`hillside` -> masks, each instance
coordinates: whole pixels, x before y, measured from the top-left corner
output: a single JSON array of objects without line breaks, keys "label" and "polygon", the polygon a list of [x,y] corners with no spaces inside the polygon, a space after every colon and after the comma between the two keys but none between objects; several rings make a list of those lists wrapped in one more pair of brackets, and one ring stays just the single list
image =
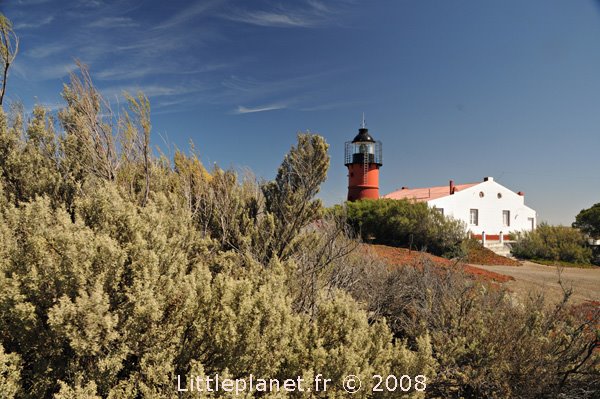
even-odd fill
[{"label": "hillside", "polygon": [[433,264],[440,267],[460,267],[468,274],[482,280],[491,281],[498,283],[502,283],[514,280],[513,277],[479,268],[468,264],[459,263],[421,251],[412,251],[407,249],[375,244],[363,244],[370,249],[378,256],[384,259],[388,264],[396,266],[411,265],[415,265],[424,260],[428,260]]}]

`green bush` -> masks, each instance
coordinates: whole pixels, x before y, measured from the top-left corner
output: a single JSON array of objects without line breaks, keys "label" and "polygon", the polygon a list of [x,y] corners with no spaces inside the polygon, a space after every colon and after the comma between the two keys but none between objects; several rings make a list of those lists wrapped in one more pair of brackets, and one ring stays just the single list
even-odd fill
[{"label": "green bush", "polygon": [[573,227],[580,229],[584,233],[591,237],[591,238],[600,239],[600,203],[597,203],[590,208],[581,210],[576,217],[574,224],[573,222]]},{"label": "green bush", "polygon": [[583,234],[578,230],[570,227],[562,226],[554,226],[542,223],[534,231],[526,232],[517,234],[517,239],[512,248],[512,253],[517,257],[527,259],[538,259],[576,263],[589,264],[592,259],[592,251],[589,247]]},{"label": "green bush", "polygon": [[466,237],[465,228],[462,222],[444,216],[436,210],[428,207],[426,203],[403,200],[380,199],[378,200],[364,200],[352,202],[348,202],[343,206],[336,206],[333,212],[346,215],[348,222],[365,241],[381,244],[415,248],[428,251],[437,255],[455,256],[461,254],[460,244]]}]

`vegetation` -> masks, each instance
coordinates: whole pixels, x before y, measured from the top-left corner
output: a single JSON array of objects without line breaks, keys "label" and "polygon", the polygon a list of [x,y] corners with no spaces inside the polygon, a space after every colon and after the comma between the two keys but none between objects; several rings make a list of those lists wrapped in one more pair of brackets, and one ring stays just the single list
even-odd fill
[{"label": "vegetation", "polygon": [[[327,145],[321,136],[302,134],[284,159],[273,182],[259,183],[249,175],[241,180],[234,171],[218,169],[207,172],[197,156],[177,151],[172,162],[149,149],[150,107],[144,95],[130,96],[128,107],[115,119],[84,68],[63,91],[67,106],[57,114],[62,131],[55,131],[56,121],[38,106],[27,121],[18,106],[7,115],[0,110],[0,387],[3,398],[175,397],[176,375],[219,375],[232,377],[293,378],[321,373],[337,383],[327,391],[327,397],[337,397],[342,375],[355,374],[363,376],[413,373],[434,377],[434,362],[426,333],[412,347],[394,339],[383,319],[373,319],[344,289],[355,280],[357,269],[346,259],[356,246],[345,225],[334,217],[321,218],[321,203],[314,199],[329,167]],[[414,390],[405,396],[423,396]]]},{"label": "vegetation", "polygon": [[600,203],[598,203],[587,209],[580,211],[576,218],[575,222],[573,223],[573,227],[579,229],[585,234],[589,236],[594,239],[600,239]]},{"label": "vegetation", "polygon": [[520,258],[538,260],[543,260],[558,261],[581,264],[590,264],[592,257],[592,251],[587,244],[585,237],[579,230],[570,227],[562,226],[552,226],[542,222],[534,231],[519,233],[516,241],[513,245],[511,250],[514,255]]},{"label": "vegetation", "polygon": [[[462,239],[460,226],[423,206],[401,202],[359,202],[326,214],[316,196],[328,170],[327,144],[321,136],[302,133],[283,160],[274,181],[260,183],[253,177],[218,168],[207,171],[194,151],[176,151],[172,160],[157,154],[150,148],[150,103],[144,95],[128,96],[128,106],[114,115],[84,67],[62,91],[66,104],[56,119],[39,106],[27,117],[17,105],[7,113],[0,106],[0,398],[167,398],[200,396],[190,392],[176,392],[177,376],[261,377],[282,379],[302,377],[308,381],[317,373],[333,380],[326,392],[257,394],[247,391],[247,398],[321,397],[338,398],[347,397],[339,381],[347,374],[357,374],[366,386],[353,398],[425,397],[421,391],[370,393],[371,375],[427,375],[427,396],[445,398],[536,398],[541,397],[594,398],[600,390],[598,350],[600,310],[596,307],[579,314],[568,306],[569,290],[563,302],[548,310],[541,297],[518,303],[508,292],[468,277],[453,268],[433,268],[425,261],[413,267],[393,267],[371,254],[356,249],[360,244],[347,220],[364,235],[425,247],[441,252],[453,249]],[[236,397],[225,392],[214,392],[203,397]]]},{"label": "vegetation", "polygon": [[506,292],[493,286],[483,286],[473,279],[467,278],[460,269],[433,267],[429,262],[413,267],[391,268],[371,263],[366,270],[370,278],[353,287],[353,295],[368,304],[368,309],[375,315],[385,317],[395,337],[412,342],[424,332],[428,331],[435,359],[438,363],[437,376],[428,387],[428,397],[439,398],[593,398],[600,392],[600,357],[597,350],[600,333],[600,309],[597,304],[575,310],[566,304],[572,291],[565,289],[563,301],[550,309],[544,304],[543,296],[533,296],[522,302]]},{"label": "vegetation", "polygon": [[2,75],[2,83],[0,89],[0,107],[3,103],[4,97],[5,96],[8,73],[9,69],[16,57],[19,47],[19,39],[14,30],[13,29],[12,22],[0,12],[0,60],[2,64],[1,77]]},{"label": "vegetation", "polygon": [[[576,217],[573,227],[580,229],[585,234],[590,238],[596,240],[600,240],[600,202],[587,209],[582,210]],[[593,263],[600,266],[600,246],[597,245],[593,247]]]},{"label": "vegetation", "polygon": [[437,255],[455,256],[461,254],[461,243],[466,237],[465,229],[462,222],[446,217],[436,210],[428,207],[426,203],[403,200],[379,199],[381,200],[365,200],[347,203],[343,206],[334,207],[334,213],[345,216],[348,222],[365,241],[382,244],[414,248],[430,252]]}]

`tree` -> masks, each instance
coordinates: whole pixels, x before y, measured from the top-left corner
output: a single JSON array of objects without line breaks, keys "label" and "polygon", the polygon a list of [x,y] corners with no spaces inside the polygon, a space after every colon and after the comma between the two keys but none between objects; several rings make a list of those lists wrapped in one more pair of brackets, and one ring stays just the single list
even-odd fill
[{"label": "tree", "polygon": [[581,210],[576,217],[576,221],[573,223],[573,227],[580,229],[584,233],[595,239],[600,239],[600,203],[598,203],[589,208]]},{"label": "tree", "polygon": [[136,119],[133,122],[128,113],[125,117],[128,135],[132,141],[132,148],[134,153],[141,163],[143,168],[144,184],[143,196],[141,202],[142,206],[146,206],[150,192],[151,157],[150,140],[151,127],[150,114],[150,103],[147,97],[140,91],[135,98],[127,93],[125,93],[130,109]]},{"label": "tree", "polygon": [[0,55],[3,65],[3,75],[2,86],[0,94],[0,106],[2,105],[5,93],[8,73],[9,68],[16,57],[19,47],[19,39],[13,29],[11,21],[0,12]]},{"label": "tree", "polygon": [[311,134],[298,134],[298,144],[292,147],[280,166],[275,180],[264,185],[263,190],[266,200],[266,210],[274,215],[276,223],[274,236],[278,237],[271,249],[271,254],[281,258],[293,250],[294,240],[302,228],[315,219],[321,209],[321,201],[314,199],[326,177],[329,164],[328,146],[323,137]]},{"label": "tree", "polygon": [[89,176],[94,176],[101,179],[114,180],[119,166],[116,145],[118,134],[115,130],[115,122],[109,102],[105,100],[95,87],[86,65],[78,62],[79,74],[74,72],[70,74],[70,85],[64,85],[62,95],[68,106],[59,112],[59,119],[65,132],[62,142],[62,150],[65,156],[64,166],[69,169],[69,174],[78,182],[84,181]]}]

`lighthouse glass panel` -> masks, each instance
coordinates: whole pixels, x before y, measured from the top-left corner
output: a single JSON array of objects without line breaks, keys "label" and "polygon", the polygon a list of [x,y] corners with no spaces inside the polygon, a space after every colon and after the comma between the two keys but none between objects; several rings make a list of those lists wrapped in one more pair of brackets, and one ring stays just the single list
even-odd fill
[{"label": "lighthouse glass panel", "polygon": [[357,154],[361,153],[362,154],[374,154],[374,144],[372,143],[356,143],[354,147],[354,153]]},{"label": "lighthouse glass panel", "polygon": [[374,163],[380,166],[382,165],[382,153],[381,142],[370,142],[361,141],[357,142],[346,142],[344,156],[346,166],[347,165],[355,163]]}]

